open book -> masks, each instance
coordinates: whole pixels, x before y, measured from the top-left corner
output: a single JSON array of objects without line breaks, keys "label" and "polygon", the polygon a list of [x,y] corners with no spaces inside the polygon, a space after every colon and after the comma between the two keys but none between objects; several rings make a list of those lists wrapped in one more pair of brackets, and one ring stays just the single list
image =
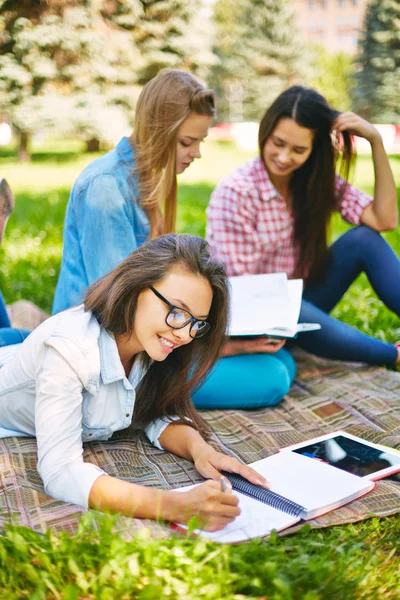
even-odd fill
[{"label": "open book", "polygon": [[293,337],[301,331],[308,331],[320,329],[320,325],[315,323],[298,323],[301,304],[303,285],[302,279],[288,280],[286,273],[278,273],[274,274],[247,275],[228,278],[231,285],[231,301],[232,315],[229,336],[243,336],[266,335],[272,337]]},{"label": "open book", "polygon": [[[251,464],[254,469],[268,479],[270,486],[269,490],[252,484],[238,475],[230,473],[223,473],[231,482],[233,490],[238,494],[241,513],[235,520],[223,529],[217,532],[195,531],[203,536],[222,543],[235,543],[255,537],[263,537],[269,535],[272,530],[283,530],[302,520],[311,519],[341,506],[365,494],[374,488],[375,483],[303,455],[284,450],[279,453]],[[185,491],[195,486],[189,486],[178,491]]]}]

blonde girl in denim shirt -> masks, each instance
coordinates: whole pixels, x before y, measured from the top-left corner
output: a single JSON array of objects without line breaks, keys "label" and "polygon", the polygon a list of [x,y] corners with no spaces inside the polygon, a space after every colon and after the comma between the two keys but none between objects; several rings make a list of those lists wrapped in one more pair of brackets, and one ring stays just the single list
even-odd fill
[{"label": "blonde girl in denim shirt", "polygon": [[[60,500],[96,509],[116,512],[129,516],[187,522],[196,514],[209,531],[221,529],[240,513],[237,497],[230,490],[221,492],[221,470],[239,473],[255,484],[267,485],[260,475],[234,458],[214,450],[202,437],[207,428],[190,401],[191,392],[205,377],[219,355],[227,325],[227,285],[224,265],[210,256],[208,243],[195,236],[168,234],[143,244],[115,269],[90,287],[83,304],[53,316],[39,327],[21,344],[0,349],[0,437],[19,436],[36,436],[38,448],[38,467],[46,493]],[[148,488],[112,477],[93,464],[83,462],[83,445],[85,441],[109,439],[114,432],[129,427],[144,430],[149,440],[156,446],[192,461],[200,474],[209,480],[185,493]]]},{"label": "blonde girl in denim shirt", "polygon": [[[82,302],[88,286],[110,271],[145,241],[162,233],[175,231],[177,195],[177,175],[183,172],[196,158],[200,158],[200,144],[206,136],[214,114],[214,92],[206,89],[188,72],[171,69],[160,73],[143,88],[137,103],[133,134],[128,138],[124,136],[115,149],[96,160],[83,171],[73,186],[67,208],[64,228],[62,264],[53,305],[53,314]],[[160,205],[164,205],[164,219],[161,214]]]}]

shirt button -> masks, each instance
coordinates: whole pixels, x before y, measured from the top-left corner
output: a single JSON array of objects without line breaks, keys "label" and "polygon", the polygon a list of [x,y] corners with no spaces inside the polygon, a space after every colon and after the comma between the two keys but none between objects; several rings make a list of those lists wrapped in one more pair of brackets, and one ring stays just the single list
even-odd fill
[{"label": "shirt button", "polygon": [[129,417],[131,415],[128,413],[126,413],[126,417]]},{"label": "shirt button", "polygon": [[91,436],[94,434],[90,433],[87,435]]}]

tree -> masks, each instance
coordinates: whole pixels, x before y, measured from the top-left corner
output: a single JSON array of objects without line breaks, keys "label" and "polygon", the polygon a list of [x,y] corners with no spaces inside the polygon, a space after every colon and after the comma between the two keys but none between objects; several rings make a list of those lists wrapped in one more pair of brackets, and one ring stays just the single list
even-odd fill
[{"label": "tree", "polygon": [[164,68],[185,68],[196,71],[199,65],[194,59],[193,52],[192,28],[195,9],[201,7],[202,0],[199,0],[197,8],[192,1],[184,0],[129,0],[113,1],[103,0],[102,15],[115,24],[131,32],[133,42],[142,57],[142,63],[138,69],[137,78],[138,83],[142,85],[146,83]]},{"label": "tree", "polygon": [[367,10],[364,31],[361,42],[361,50],[357,60],[359,70],[356,74],[355,102],[357,110],[367,118],[376,122],[389,122],[398,123],[400,115],[400,5],[398,0],[371,0]]},{"label": "tree", "polygon": [[136,74],[131,65],[140,65],[140,57],[130,40],[129,34],[108,25],[90,3],[64,2],[53,1],[46,4],[46,10],[38,11],[36,5],[45,3],[25,2],[25,12],[30,18],[20,16],[18,12],[10,10],[12,2],[5,2],[2,8],[3,22],[3,43],[0,47],[0,101],[10,114],[14,125],[20,133],[20,156],[25,159],[28,155],[28,141],[32,132],[56,129],[58,135],[80,134],[94,150],[98,145],[99,138],[105,140],[112,130],[118,129],[123,130],[127,127],[126,108],[133,108],[137,94],[135,83]]},{"label": "tree", "polygon": [[218,0],[215,5],[215,13],[216,39],[214,49],[220,63],[214,68],[212,82],[220,97],[219,116],[229,120],[258,119],[267,106],[283,89],[297,80],[302,68],[302,54],[293,23],[292,11],[287,0]]},{"label": "tree", "polygon": [[112,143],[127,127],[142,85],[166,67],[176,67],[206,74],[211,54],[204,50],[197,34],[193,35],[194,4],[185,0],[79,0],[0,0],[0,109],[9,114],[20,136],[20,156],[27,159],[29,138],[36,130],[56,130],[58,135],[78,135],[86,140],[88,149],[98,150],[100,140]]},{"label": "tree", "polygon": [[58,135],[76,134],[77,130],[90,146],[100,137],[106,139],[105,129],[126,128],[125,108],[135,103],[135,72],[131,65],[140,64],[140,56],[130,40],[128,33],[109,26],[88,2],[23,2],[21,7],[18,3],[6,1],[0,7],[2,18],[2,26],[0,46],[0,104],[10,115],[14,126],[20,134],[20,145],[19,154],[22,159],[28,158],[28,144],[30,136],[35,131],[56,129]]},{"label": "tree", "polygon": [[311,67],[312,73],[308,79],[307,83],[321,93],[334,108],[343,112],[351,110],[352,106],[351,91],[354,84],[352,77],[354,70],[353,60],[352,56],[343,52],[335,54],[331,54],[322,45],[315,45],[310,47],[311,59]]}]

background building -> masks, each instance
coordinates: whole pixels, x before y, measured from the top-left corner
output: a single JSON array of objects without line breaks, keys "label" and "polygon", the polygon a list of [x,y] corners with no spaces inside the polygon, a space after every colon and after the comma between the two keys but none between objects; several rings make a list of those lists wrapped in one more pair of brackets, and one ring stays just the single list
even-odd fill
[{"label": "background building", "polygon": [[292,0],[294,11],[295,22],[300,32],[306,41],[318,43],[324,45],[328,51],[333,53],[342,52],[356,54],[359,35],[362,29],[368,0]]}]

